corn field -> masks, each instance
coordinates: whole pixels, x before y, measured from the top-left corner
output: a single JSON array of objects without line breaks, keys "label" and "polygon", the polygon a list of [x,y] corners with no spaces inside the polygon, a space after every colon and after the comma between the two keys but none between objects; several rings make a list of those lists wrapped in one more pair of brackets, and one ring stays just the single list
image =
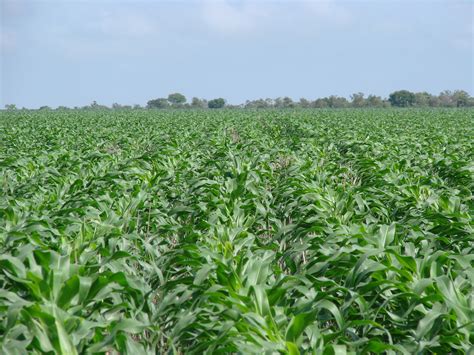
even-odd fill
[{"label": "corn field", "polygon": [[0,353],[5,354],[118,354],[225,354],[344,354],[375,353],[398,354],[468,354],[474,352],[474,115],[472,110],[352,110],[184,111],[128,111],[2,112],[0,121]]}]

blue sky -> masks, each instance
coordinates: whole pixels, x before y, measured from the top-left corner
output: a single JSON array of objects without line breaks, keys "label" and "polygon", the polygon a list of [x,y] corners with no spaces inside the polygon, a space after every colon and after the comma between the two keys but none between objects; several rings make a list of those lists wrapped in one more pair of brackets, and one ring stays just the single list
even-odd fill
[{"label": "blue sky", "polygon": [[462,89],[474,94],[473,64],[474,60],[474,1],[468,1],[255,1],[117,1],[107,0],[85,1],[67,1],[1,0],[1,82],[0,105],[13,103],[20,107],[59,106],[83,106],[96,100],[100,103],[144,104],[151,98],[162,97],[172,92],[183,92],[189,99],[193,96],[208,98],[225,97],[231,104],[262,97],[289,96],[296,100],[302,97],[312,99],[333,94],[349,97],[352,93],[360,91],[385,96],[397,89],[438,93],[445,89]]}]

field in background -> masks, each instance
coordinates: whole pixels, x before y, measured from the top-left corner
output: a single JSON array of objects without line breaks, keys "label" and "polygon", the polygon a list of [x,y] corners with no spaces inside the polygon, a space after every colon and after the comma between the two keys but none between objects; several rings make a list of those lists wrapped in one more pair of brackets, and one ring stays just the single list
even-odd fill
[{"label": "field in background", "polygon": [[42,352],[73,353],[117,351],[124,353],[231,353],[303,353],[388,352],[413,354],[421,351],[467,353],[474,343],[474,111],[450,110],[218,111],[44,112],[0,113],[0,352],[4,354]]}]

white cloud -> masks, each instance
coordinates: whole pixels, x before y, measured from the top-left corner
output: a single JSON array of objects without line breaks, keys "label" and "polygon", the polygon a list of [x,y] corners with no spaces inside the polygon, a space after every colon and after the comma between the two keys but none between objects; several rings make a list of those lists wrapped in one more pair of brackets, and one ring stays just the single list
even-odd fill
[{"label": "white cloud", "polygon": [[266,13],[262,7],[257,4],[252,4],[247,1],[244,2],[238,7],[227,1],[204,1],[202,5],[202,14],[204,22],[212,29],[220,33],[226,34],[247,33],[255,29],[258,23],[259,18],[265,17]]},{"label": "white cloud", "polygon": [[142,13],[134,11],[108,11],[102,13],[99,17],[90,23],[91,30],[96,31],[100,34],[113,37],[140,37],[144,36],[155,35],[159,33],[159,28],[158,23],[151,18]]},{"label": "white cloud", "polygon": [[102,57],[134,53],[145,43],[152,43],[160,36],[162,29],[157,21],[152,15],[140,10],[125,6],[90,13],[88,7],[82,7],[81,12],[68,14],[70,20],[66,26],[63,22],[57,26],[48,26],[50,35],[42,40],[71,59]]},{"label": "white cloud", "polygon": [[227,0],[205,0],[201,5],[202,21],[212,30],[223,35],[254,34],[258,30],[271,31],[279,30],[298,33],[301,26],[311,30],[323,25],[338,26],[350,24],[352,16],[342,4],[332,0],[314,1],[262,1],[242,0],[238,2]]}]

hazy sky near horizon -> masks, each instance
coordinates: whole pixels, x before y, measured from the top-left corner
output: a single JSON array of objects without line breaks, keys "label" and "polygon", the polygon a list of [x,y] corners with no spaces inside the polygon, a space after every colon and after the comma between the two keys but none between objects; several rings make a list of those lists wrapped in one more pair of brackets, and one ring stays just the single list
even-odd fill
[{"label": "hazy sky near horizon", "polygon": [[437,93],[445,89],[463,89],[474,95],[474,1],[374,1],[248,1],[115,1],[109,0],[77,1],[0,0],[1,4],[1,69],[0,106],[10,103],[31,108],[47,105],[83,106],[95,100],[102,104],[145,104],[150,98],[165,97],[172,92],[182,92],[190,100],[192,96],[208,98],[224,97],[231,103],[240,103],[248,99],[289,96],[296,100],[302,97],[312,99],[333,94],[348,97],[355,92],[371,93],[386,97],[392,90],[404,89]]}]

